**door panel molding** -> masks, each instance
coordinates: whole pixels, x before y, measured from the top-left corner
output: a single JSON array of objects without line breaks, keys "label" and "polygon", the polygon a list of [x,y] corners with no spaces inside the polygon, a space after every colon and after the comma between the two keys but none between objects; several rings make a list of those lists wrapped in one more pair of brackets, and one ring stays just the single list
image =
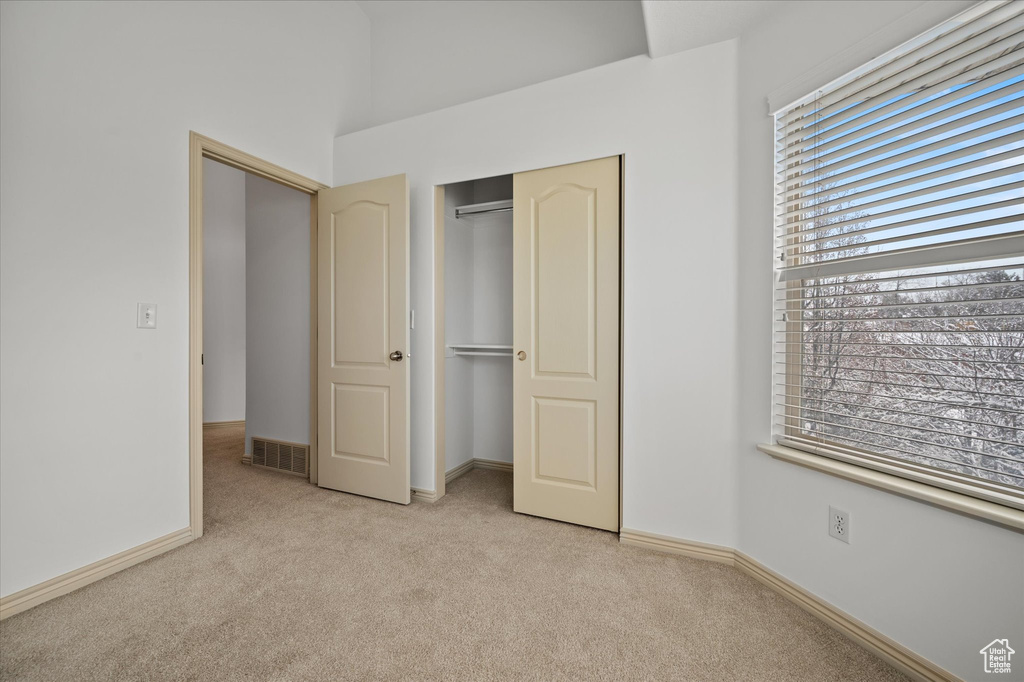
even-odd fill
[{"label": "door panel molding", "polygon": [[[330,216],[330,248],[333,258],[330,271],[332,301],[346,300],[344,294],[369,280],[378,280],[381,286],[378,290],[365,292],[364,296],[374,294],[380,297],[370,305],[364,300],[350,302],[356,304],[336,312],[337,318],[331,330],[332,368],[350,366],[389,367],[388,355],[391,351],[390,317],[388,313],[390,248],[389,243],[390,217],[388,205],[362,199],[348,206]],[[354,219],[354,213],[370,206],[380,218],[372,213],[363,216],[366,222]],[[364,348],[351,347],[353,342],[363,341]],[[367,272],[375,266],[379,267],[379,272]],[[358,230],[363,234],[350,234]],[[379,247],[379,253],[372,252]]]}]

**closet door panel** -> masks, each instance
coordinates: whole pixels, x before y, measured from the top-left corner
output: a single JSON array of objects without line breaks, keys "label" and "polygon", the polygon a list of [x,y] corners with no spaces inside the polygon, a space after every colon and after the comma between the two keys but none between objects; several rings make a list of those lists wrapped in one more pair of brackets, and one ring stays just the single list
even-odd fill
[{"label": "closet door panel", "polygon": [[408,188],[405,176],[401,175],[321,191],[318,200],[318,482],[319,486],[405,504],[410,503],[409,426],[409,377],[407,316],[408,282]]},{"label": "closet door panel", "polygon": [[619,295],[620,214],[619,157],[598,160],[514,175],[513,279],[514,345],[514,508],[519,512],[615,531],[619,529]]},{"label": "closet door panel", "polygon": [[549,189],[536,200],[530,226],[530,239],[534,246],[533,322],[536,338],[538,375],[554,377],[559,376],[595,380],[595,296],[596,197],[594,188],[583,188],[574,184],[561,184]]}]

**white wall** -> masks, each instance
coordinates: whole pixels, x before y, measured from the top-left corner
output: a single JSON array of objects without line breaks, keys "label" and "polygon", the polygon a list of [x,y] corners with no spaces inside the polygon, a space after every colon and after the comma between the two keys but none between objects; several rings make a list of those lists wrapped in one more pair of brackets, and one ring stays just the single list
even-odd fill
[{"label": "white wall", "polygon": [[250,455],[252,436],[309,444],[310,384],[310,195],[246,173],[245,180],[246,235],[246,435],[245,452]]},{"label": "white wall", "polygon": [[[483,215],[469,220],[474,220],[473,342],[487,344],[512,344],[512,326],[513,307],[512,276],[512,213],[504,212]],[[513,362],[510,357],[479,356],[468,358],[473,364],[474,399],[473,408],[473,451],[476,458],[508,462],[513,462]],[[473,200],[477,203],[498,199],[480,198],[479,191]],[[502,199],[511,198],[511,182]]]},{"label": "white wall", "polygon": [[[455,218],[455,206],[474,203],[472,182],[448,185],[445,189],[445,239],[444,243],[445,271],[445,343],[469,343],[473,341],[473,312],[474,234],[472,221]],[[473,358],[454,357],[445,359],[445,455],[444,470],[449,471],[474,458],[473,444],[474,406]],[[420,325],[427,323],[421,318]],[[413,337],[418,333],[414,328]]]},{"label": "white wall", "polygon": [[[512,212],[501,212],[481,215],[466,221],[473,223],[473,342],[486,344],[511,344],[513,339]],[[510,357],[478,356],[470,359],[473,363],[474,400],[473,407],[473,451],[476,458],[508,462],[513,462],[513,362]],[[512,176],[479,180],[474,185],[474,204],[512,198]]]},{"label": "white wall", "polygon": [[[331,139],[361,124],[368,112],[369,21],[356,5],[345,3],[89,3],[4,2],[0,4],[0,502],[0,594],[6,595],[188,526],[188,131],[195,130],[329,185],[331,179]],[[135,329],[138,301],[158,304],[158,329]]]},{"label": "white wall", "polygon": [[237,421],[245,419],[246,385],[246,273],[246,173],[209,159],[204,159],[203,168],[203,266],[203,422]]},{"label": "white wall", "polygon": [[373,124],[384,123],[455,105],[647,52],[641,3],[631,0],[607,0],[581,3],[574,0],[520,0],[501,2],[466,2],[459,0],[396,0],[362,1],[361,5],[371,18],[373,29],[372,52]]},{"label": "white wall", "polygon": [[[433,186],[625,153],[625,294],[623,478],[624,526],[731,546],[736,538],[735,456],[736,274],[736,45],[724,43],[658,60],[637,57],[478,101],[340,137],[335,142],[335,185],[399,173],[408,173],[411,192],[412,303],[418,321],[412,335],[412,486],[433,489]],[[716,333],[692,333],[713,321]]]},{"label": "white wall", "polygon": [[[888,32],[873,57],[969,6],[970,2],[829,2],[797,3],[799,14],[779,13],[740,39],[739,84],[739,282],[737,314],[738,411],[735,429],[739,435],[740,550],[966,680],[983,678],[979,650],[997,636],[1023,642],[1024,624],[1024,535],[917,502],[773,459],[755,450],[755,444],[770,440],[771,376],[772,215],[772,126],[765,103],[766,95],[839,55],[806,91],[860,65],[866,58],[843,52],[856,42],[884,29]],[[826,535],[827,505],[833,504],[851,513],[851,545],[842,544]],[[913,11],[910,20],[892,27],[893,22]]]}]

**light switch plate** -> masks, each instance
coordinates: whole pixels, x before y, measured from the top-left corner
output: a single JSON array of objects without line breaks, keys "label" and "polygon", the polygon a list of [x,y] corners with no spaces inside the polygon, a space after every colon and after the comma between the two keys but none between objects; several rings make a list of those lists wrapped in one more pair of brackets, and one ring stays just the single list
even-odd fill
[{"label": "light switch plate", "polygon": [[153,303],[138,303],[137,318],[137,327],[143,329],[156,329],[157,306]]}]

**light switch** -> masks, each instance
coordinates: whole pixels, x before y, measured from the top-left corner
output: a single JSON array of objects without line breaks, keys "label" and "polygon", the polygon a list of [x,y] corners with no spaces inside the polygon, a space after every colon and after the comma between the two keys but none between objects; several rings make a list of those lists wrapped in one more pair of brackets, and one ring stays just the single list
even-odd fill
[{"label": "light switch", "polygon": [[156,329],[156,324],[157,308],[156,304],[150,303],[139,303],[137,314],[137,327],[143,329]]}]

